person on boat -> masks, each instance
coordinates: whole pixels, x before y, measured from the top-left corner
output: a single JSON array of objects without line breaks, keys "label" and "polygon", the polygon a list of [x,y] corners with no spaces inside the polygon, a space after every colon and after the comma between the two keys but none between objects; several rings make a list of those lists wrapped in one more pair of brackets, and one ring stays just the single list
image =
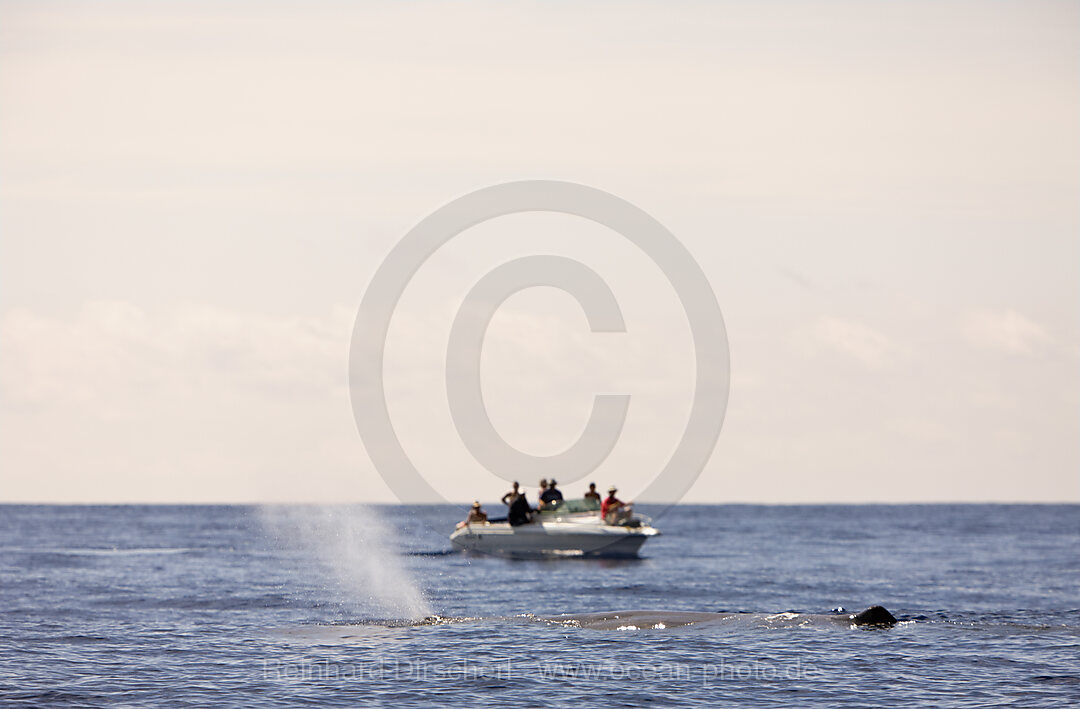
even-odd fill
[{"label": "person on boat", "polygon": [[548,486],[548,482],[546,478],[541,478],[539,482],[538,504],[536,510],[538,512],[544,509],[545,505],[544,496],[546,494]]},{"label": "person on boat", "polygon": [[601,503],[602,499],[600,494],[596,491],[596,483],[594,482],[589,484],[589,488],[584,495],[584,499],[588,501],[592,501],[596,503]]},{"label": "person on boat", "polygon": [[542,509],[551,508],[557,506],[563,499],[563,493],[557,489],[557,481],[553,478],[548,484],[547,488],[543,490],[540,499],[540,505]]},{"label": "person on boat", "polygon": [[629,505],[624,503],[616,497],[617,488],[613,486],[608,489],[608,497],[604,499],[601,505],[601,516],[606,524],[613,525],[621,524],[629,520],[631,512]]},{"label": "person on boat", "polygon": [[479,500],[473,502],[473,504],[465,521],[466,524],[481,523],[488,523],[488,514],[483,510]]},{"label": "person on boat", "polygon": [[532,519],[532,509],[527,500],[525,493],[522,492],[513,498],[509,504],[508,518],[507,520],[511,526],[518,526],[529,523]]},{"label": "person on boat", "polygon": [[502,504],[509,506],[511,505],[514,499],[520,495],[519,483],[515,480],[512,485],[512,490],[504,495],[501,499]]}]

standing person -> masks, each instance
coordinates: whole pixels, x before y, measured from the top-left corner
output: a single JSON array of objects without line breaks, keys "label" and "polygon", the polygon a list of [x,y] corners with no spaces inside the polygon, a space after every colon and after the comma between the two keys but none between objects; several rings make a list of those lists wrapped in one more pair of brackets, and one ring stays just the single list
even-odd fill
[{"label": "standing person", "polygon": [[597,503],[600,503],[602,499],[600,494],[597,491],[595,482],[589,484],[589,488],[584,495],[584,499],[589,501],[593,501]]},{"label": "standing person", "polygon": [[541,510],[545,507],[544,496],[548,487],[548,482],[546,478],[541,478],[539,482],[538,504],[537,511]]},{"label": "standing person", "polygon": [[540,500],[541,508],[553,507],[563,500],[563,493],[557,489],[557,481],[553,478],[549,483],[547,488],[542,492]]},{"label": "standing person", "polygon": [[512,485],[512,490],[504,495],[501,499],[502,503],[508,506],[512,504],[513,500],[520,495],[519,483],[515,480]]},{"label": "standing person", "polygon": [[529,523],[531,520],[532,510],[527,500],[525,493],[523,491],[511,500],[508,515],[508,521],[511,526],[518,526]]}]

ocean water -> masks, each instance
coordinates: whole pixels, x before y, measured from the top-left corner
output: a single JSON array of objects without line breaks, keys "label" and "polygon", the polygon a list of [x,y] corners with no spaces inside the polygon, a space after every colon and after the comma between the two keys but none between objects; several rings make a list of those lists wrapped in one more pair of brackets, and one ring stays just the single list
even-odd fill
[{"label": "ocean water", "polygon": [[[932,505],[928,506],[678,506],[655,519],[664,535],[646,543],[640,560],[514,561],[452,553],[446,536],[465,510],[451,507],[0,506],[0,704],[18,706],[270,706],[707,707],[727,705],[810,706],[1070,706],[1080,704],[1080,505]],[[778,628],[760,615],[721,625],[660,629],[595,630],[545,622],[535,616],[625,609],[821,613],[840,607],[857,611],[881,603],[903,622],[894,627],[866,629],[821,622]],[[416,625],[406,619],[430,614],[455,621]]]}]

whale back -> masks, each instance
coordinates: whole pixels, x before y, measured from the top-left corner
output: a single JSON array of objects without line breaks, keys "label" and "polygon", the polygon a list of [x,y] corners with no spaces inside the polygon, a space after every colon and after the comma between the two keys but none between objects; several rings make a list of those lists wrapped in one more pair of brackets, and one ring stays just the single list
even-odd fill
[{"label": "whale back", "polygon": [[772,628],[783,627],[796,627],[821,624],[854,626],[883,627],[894,625],[898,620],[881,605],[875,605],[858,614],[811,614],[788,612],[771,614],[724,612],[698,612],[651,610],[627,610],[596,613],[567,614],[555,616],[544,616],[537,618],[543,621],[596,630],[631,630],[671,629],[681,627],[733,623],[748,623]]},{"label": "whale back", "polygon": [[855,615],[851,618],[853,625],[866,626],[888,626],[895,625],[898,621],[888,610],[879,605],[875,605]]}]

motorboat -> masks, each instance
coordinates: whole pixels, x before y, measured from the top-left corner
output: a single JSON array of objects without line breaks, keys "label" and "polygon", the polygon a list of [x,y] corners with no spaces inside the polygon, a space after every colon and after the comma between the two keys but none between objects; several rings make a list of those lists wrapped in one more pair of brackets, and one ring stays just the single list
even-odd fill
[{"label": "motorboat", "polygon": [[618,523],[610,524],[600,517],[599,503],[589,500],[567,500],[534,514],[530,523],[513,526],[501,519],[484,522],[462,523],[450,536],[450,541],[461,550],[514,558],[594,557],[615,558],[635,557],[646,540],[661,533],[652,526],[648,517],[630,512],[623,515]]}]

